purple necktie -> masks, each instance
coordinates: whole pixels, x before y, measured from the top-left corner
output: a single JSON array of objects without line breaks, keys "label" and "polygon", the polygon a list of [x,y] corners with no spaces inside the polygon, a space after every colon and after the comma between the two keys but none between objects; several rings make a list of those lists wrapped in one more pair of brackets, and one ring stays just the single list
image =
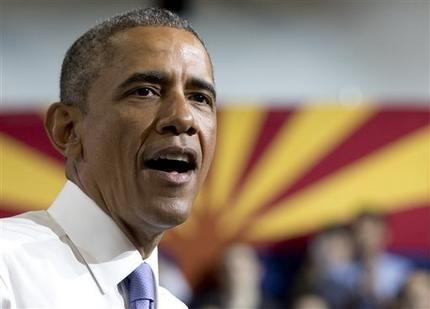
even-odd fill
[{"label": "purple necktie", "polygon": [[138,267],[129,275],[124,279],[126,287],[128,291],[128,309],[154,309],[155,305],[155,285],[154,276],[151,268],[148,264],[144,262]]}]

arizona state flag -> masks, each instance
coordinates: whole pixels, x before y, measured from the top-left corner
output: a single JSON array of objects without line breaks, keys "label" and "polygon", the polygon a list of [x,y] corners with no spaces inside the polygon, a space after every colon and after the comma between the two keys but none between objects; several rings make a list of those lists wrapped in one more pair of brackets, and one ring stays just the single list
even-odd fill
[{"label": "arizona state flag", "polygon": [[[429,228],[430,208],[430,112],[426,106],[396,105],[396,107],[363,105],[355,106],[322,104],[280,108],[241,106],[226,107],[219,112],[217,149],[210,175],[196,201],[191,218],[183,225],[167,233],[163,240],[162,248],[174,256],[192,283],[198,281],[202,273],[217,261],[226,246],[235,241],[242,241],[254,244],[268,244],[295,238],[315,232],[330,225],[346,223],[363,210],[378,211],[388,215],[392,238],[391,246],[401,250],[415,250],[430,256],[430,232]],[[48,207],[64,183],[63,159],[51,146],[42,127],[42,113],[1,113],[0,118],[0,217]]]}]

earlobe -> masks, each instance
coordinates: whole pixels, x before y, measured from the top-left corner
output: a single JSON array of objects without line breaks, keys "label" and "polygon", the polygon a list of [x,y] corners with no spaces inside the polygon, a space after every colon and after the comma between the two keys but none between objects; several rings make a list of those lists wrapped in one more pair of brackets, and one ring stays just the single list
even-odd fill
[{"label": "earlobe", "polygon": [[82,117],[82,113],[77,107],[64,104],[60,102],[54,103],[48,108],[45,119],[45,129],[54,147],[67,158],[76,157],[81,155],[82,149],[81,141],[79,131],[79,124]]}]

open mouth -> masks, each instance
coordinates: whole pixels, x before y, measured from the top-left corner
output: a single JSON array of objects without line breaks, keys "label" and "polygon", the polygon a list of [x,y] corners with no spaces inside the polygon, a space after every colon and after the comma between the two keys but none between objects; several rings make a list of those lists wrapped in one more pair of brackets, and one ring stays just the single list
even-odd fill
[{"label": "open mouth", "polygon": [[184,149],[166,149],[158,152],[154,154],[148,159],[144,160],[144,167],[148,169],[170,173],[174,172],[181,173],[187,173],[196,169],[196,154],[192,151],[188,151]]}]

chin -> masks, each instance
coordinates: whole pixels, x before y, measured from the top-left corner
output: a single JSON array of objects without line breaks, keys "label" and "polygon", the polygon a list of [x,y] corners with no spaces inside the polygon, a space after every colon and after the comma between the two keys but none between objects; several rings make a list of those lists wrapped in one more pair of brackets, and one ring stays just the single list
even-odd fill
[{"label": "chin", "polygon": [[151,207],[151,212],[152,214],[149,219],[157,226],[167,229],[172,228],[179,225],[183,223],[187,220],[190,215],[192,206],[192,202],[179,199],[172,199],[160,203],[156,203],[155,207]]}]

